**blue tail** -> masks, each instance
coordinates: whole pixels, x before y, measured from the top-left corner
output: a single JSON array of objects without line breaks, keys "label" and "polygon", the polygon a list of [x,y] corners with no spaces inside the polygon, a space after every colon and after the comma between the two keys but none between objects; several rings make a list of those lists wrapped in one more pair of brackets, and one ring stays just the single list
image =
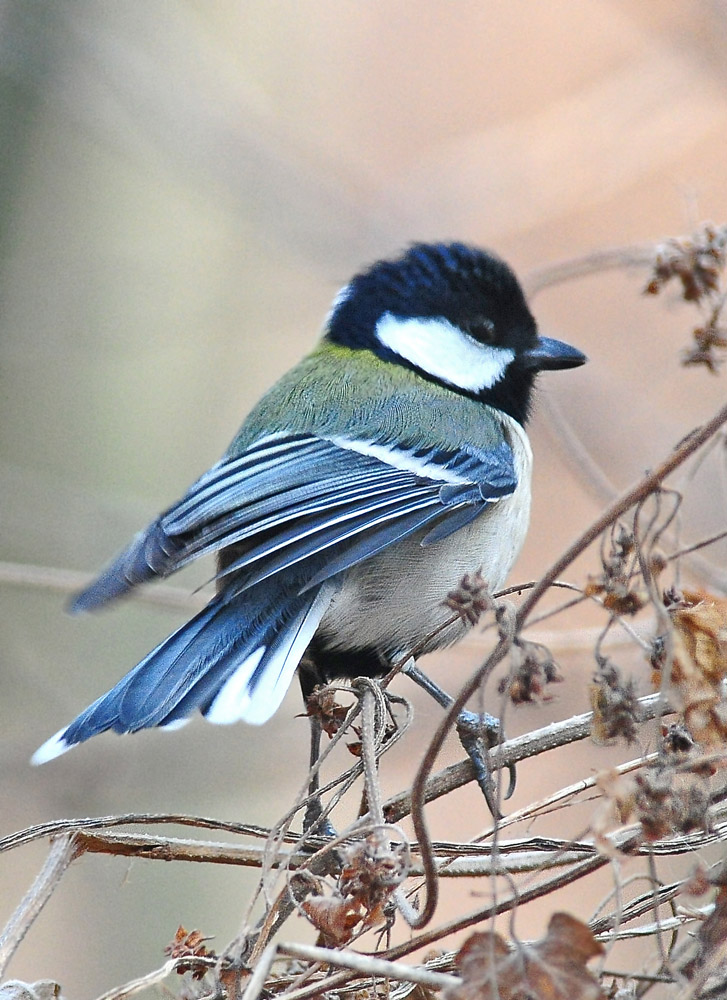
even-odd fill
[{"label": "blue tail", "polygon": [[334,588],[325,584],[311,592],[290,595],[285,601],[276,587],[256,587],[252,592],[219,594],[203,610],[158,646],[117,684],[35,752],[32,761],[37,765],[60,755],[73,746],[109,729],[122,734],[152,727],[179,726],[197,709],[212,722],[225,724],[240,720],[260,725],[274,714],[285,694],[299,662],[329,603]]}]

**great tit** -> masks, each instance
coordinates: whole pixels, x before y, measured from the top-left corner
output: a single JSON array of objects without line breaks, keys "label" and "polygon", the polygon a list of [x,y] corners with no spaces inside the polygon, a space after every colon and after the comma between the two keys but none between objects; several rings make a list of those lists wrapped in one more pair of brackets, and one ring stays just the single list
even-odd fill
[{"label": "great tit", "polygon": [[581,366],[586,356],[566,343],[540,336],[514,272],[495,254],[460,243],[417,243],[396,259],[379,261],[356,275],[335,297],[318,346],[272,387],[248,416],[223,458],[136,538],[73,603],[73,611],[96,609],[143,583],[170,574],[204,553],[217,555],[216,592],[206,607],[154,649],[129,674],[35,752],[38,764],[107,729],[122,733],[181,724],[197,709],[213,723],[265,723],[278,708],[302,658],[313,667],[300,672],[304,695],[319,681],[358,676],[380,676],[416,646],[422,653],[456,642],[467,627],[458,621],[423,641],[452,616],[442,602],[466,574],[481,570],[492,592],[501,586],[524,542],[530,514],[532,454],[525,427],[537,372]]}]

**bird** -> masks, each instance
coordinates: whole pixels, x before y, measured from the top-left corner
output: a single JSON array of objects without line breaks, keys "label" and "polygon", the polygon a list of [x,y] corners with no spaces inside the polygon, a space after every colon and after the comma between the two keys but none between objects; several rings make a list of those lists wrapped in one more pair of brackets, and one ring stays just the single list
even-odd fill
[{"label": "bird", "polygon": [[492,592],[501,587],[523,544],[530,516],[532,453],[526,430],[538,373],[583,365],[586,355],[562,341],[540,335],[516,274],[496,253],[459,242],[417,242],[394,257],[377,260],[357,273],[334,299],[316,347],[269,390],[248,415],[223,457],[157,518],[72,602],[72,611],[91,611],[118,599],[140,585],[166,577],[202,555],[216,555],[215,592],[207,606],[163,641],[123,678],[35,751],[33,763],[42,764],[102,732],[131,733],[152,727],[177,728],[198,712],[214,723],[264,723],[277,711],[298,669],[303,695],[331,679],[382,676],[415,647],[420,655],[456,642],[467,629],[442,603],[467,573],[481,572]]}]

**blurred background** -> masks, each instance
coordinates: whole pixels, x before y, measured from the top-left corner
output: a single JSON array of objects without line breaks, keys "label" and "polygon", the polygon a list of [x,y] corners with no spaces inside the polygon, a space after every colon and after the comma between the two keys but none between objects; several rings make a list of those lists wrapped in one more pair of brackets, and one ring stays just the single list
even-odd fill
[{"label": "blurred background", "polygon": [[[255,398],[313,345],[331,298],[357,267],[417,239],[456,238],[495,248],[524,276],[558,259],[692,231],[704,217],[722,223],[727,215],[727,4],[722,0],[553,0],[543,5],[524,0],[304,0],[124,0],[1,0],[0,9],[0,556],[6,562],[93,571],[218,458]],[[34,748],[112,684],[189,614],[132,601],[83,620],[67,617],[63,593],[1,583],[0,835],[52,818],[146,811],[186,812],[269,825],[282,814],[304,777],[308,730],[295,689],[268,727],[212,728],[198,719],[180,733],[100,738],[37,770],[27,764]],[[698,315],[675,300],[643,298],[644,271],[602,273],[545,291],[532,304],[542,329],[586,350],[591,364],[576,372],[544,376],[532,434],[536,460],[532,531],[512,581],[535,578],[598,512],[599,502],[577,462],[568,461],[547,411],[553,405],[616,488],[629,484],[725,398],[725,377],[678,365]],[[91,996],[159,965],[178,924],[201,928],[221,948],[237,930],[254,876],[244,870],[87,857],[73,866],[18,953],[9,972],[20,979],[56,978],[70,997]],[[510,713],[508,732],[532,728],[586,707],[585,683],[594,665],[566,617],[542,626],[567,670],[554,702]],[[0,856],[0,926],[29,886],[48,849],[43,842]],[[708,464],[693,485],[681,530],[693,541],[719,525],[725,503]],[[407,786],[439,710],[417,699],[417,730],[382,775],[387,793]],[[522,768],[516,806],[583,773],[583,759],[572,753],[539,760],[537,776]],[[458,793],[461,812],[431,813],[435,835],[459,840],[489,825],[484,803],[469,790]],[[486,644],[477,636],[424,664],[453,690],[478,662]],[[542,933],[548,914],[531,907],[518,926],[522,938]],[[188,591],[211,575],[209,564],[178,579]],[[598,750],[591,768],[626,758],[630,751]],[[560,900],[585,920],[593,907],[580,898]],[[581,616],[575,623],[586,631],[600,620]],[[445,900],[455,913],[476,903]],[[313,935],[298,922],[287,934]],[[460,756],[452,744],[442,763]]]}]

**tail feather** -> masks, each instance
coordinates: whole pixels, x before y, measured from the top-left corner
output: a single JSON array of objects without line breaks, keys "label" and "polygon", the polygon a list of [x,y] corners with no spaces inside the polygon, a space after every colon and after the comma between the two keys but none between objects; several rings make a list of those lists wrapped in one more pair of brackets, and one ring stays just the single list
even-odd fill
[{"label": "tail feather", "polygon": [[156,648],[123,679],[41,747],[32,758],[34,764],[46,762],[91,737],[108,730],[125,733],[152,727],[175,727],[197,709],[213,722],[226,723],[242,719],[255,723],[262,723],[274,713],[284,696],[296,668],[331,599],[333,587],[326,585],[301,595],[294,592],[284,601],[276,588],[256,588],[254,601],[249,593],[216,596],[207,607]]},{"label": "tail feather", "polygon": [[329,604],[335,587],[328,584],[313,591],[313,600],[306,594],[299,598],[300,609],[289,620],[286,625],[263,650],[251,673],[246,674],[247,664],[231,675],[217,691],[213,700],[201,710],[211,722],[226,723],[243,720],[251,724],[263,724],[272,716],[279,706],[291,682],[293,675]]},{"label": "tail feather", "polygon": [[[238,596],[226,602],[216,598],[201,612],[151,652],[142,662],[120,692],[118,707],[120,732],[132,732],[165,724],[181,717],[174,711],[179,703],[195,691],[201,679],[208,678],[210,682],[218,681],[249,657],[266,638],[256,615],[251,615],[250,602]],[[189,701],[188,714],[200,705]],[[267,627],[279,626],[277,617]]]}]

